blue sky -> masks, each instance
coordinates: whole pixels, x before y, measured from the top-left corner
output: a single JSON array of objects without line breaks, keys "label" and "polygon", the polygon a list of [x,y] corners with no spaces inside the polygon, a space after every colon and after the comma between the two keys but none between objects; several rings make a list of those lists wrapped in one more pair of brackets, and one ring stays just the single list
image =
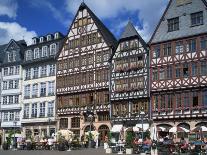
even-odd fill
[{"label": "blue sky", "polygon": [[[45,35],[48,33],[53,33],[59,31],[66,34],[71,23],[77,10],[79,5],[81,4],[82,0],[0,0],[0,44],[7,43],[10,39],[14,39],[18,40],[24,38],[30,45],[32,37],[37,36]],[[147,41],[148,41],[158,22],[169,0],[85,0],[85,2],[91,9],[103,22],[118,39],[124,27],[129,19],[131,20],[142,37]]]}]

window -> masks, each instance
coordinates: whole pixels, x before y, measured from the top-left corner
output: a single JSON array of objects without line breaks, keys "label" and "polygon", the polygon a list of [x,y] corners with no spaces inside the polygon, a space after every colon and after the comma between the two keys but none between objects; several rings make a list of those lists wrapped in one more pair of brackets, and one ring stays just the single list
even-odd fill
[{"label": "window", "polygon": [[32,106],[32,112],[31,117],[36,118],[37,116],[37,103],[33,103]]},{"label": "window", "polygon": [[55,64],[51,64],[50,66],[49,64],[49,75],[51,76],[55,75]]},{"label": "window", "polygon": [[47,46],[43,46],[45,47],[42,47],[42,57],[46,57],[47,55]]},{"label": "window", "polygon": [[54,101],[50,102],[48,102],[48,117],[53,117],[54,113]]},{"label": "window", "polygon": [[159,79],[161,80],[165,79],[165,72],[164,68],[160,68]]},{"label": "window", "polygon": [[55,43],[51,45],[50,46],[50,55],[54,55],[56,52],[56,44]]},{"label": "window", "polygon": [[104,53],[103,57],[103,61],[106,62],[109,60],[109,53]]},{"label": "window", "polygon": [[154,101],[153,99],[154,103],[154,110],[158,110],[158,96],[154,96]]},{"label": "window", "polygon": [[201,37],[200,46],[201,50],[206,50],[207,46],[207,36],[203,37]]},{"label": "window", "polygon": [[3,104],[6,105],[7,103],[7,96],[3,96]]},{"label": "window", "polygon": [[196,39],[192,39],[187,41],[186,50],[188,52],[196,52]]},{"label": "window", "polygon": [[89,65],[93,64],[93,55],[91,53],[88,57],[88,63]]},{"label": "window", "polygon": [[84,66],[85,66],[87,62],[85,55],[82,59],[82,63],[81,61],[83,67]]},{"label": "window", "polygon": [[138,77],[137,80],[137,88],[142,89],[144,84],[143,85],[144,79],[143,77]]},{"label": "window", "polygon": [[152,75],[153,73],[152,78],[155,82],[155,80],[158,80],[158,70],[157,69],[153,69],[153,72]]},{"label": "window", "polygon": [[192,94],[193,98],[193,107],[199,106],[198,105],[198,93],[197,92],[193,92]]},{"label": "window", "polygon": [[4,76],[7,76],[8,74],[8,68],[4,68]]},{"label": "window", "polygon": [[207,74],[207,62],[206,61],[202,61],[201,64],[201,74],[202,76],[206,76]]},{"label": "window", "polygon": [[19,75],[20,67],[21,66],[16,66],[15,75]]},{"label": "window", "polygon": [[181,76],[181,64],[180,66],[179,64],[175,66],[176,76],[176,78],[180,78]]},{"label": "window", "polygon": [[160,56],[160,45],[158,45],[154,48],[153,57],[154,58],[159,58]]},{"label": "window", "polygon": [[198,68],[197,67],[197,63],[193,62],[192,63],[192,76],[197,76],[197,72]]},{"label": "window", "polygon": [[206,90],[202,92],[202,105],[206,107],[207,107],[207,90]]},{"label": "window", "polygon": [[7,90],[7,81],[3,81],[3,90]]},{"label": "window", "polygon": [[160,102],[161,109],[165,109],[165,95],[161,95],[161,104]]},{"label": "window", "polygon": [[30,85],[26,85],[25,88],[24,92],[25,90],[24,94],[25,92],[24,98],[26,99],[30,98]]},{"label": "window", "polygon": [[19,87],[19,82],[20,81],[16,80],[14,82],[14,89],[18,89]]},{"label": "window", "polygon": [[16,61],[16,55],[15,51],[8,53],[8,62],[12,62]]},{"label": "window", "polygon": [[183,77],[187,78],[189,76],[189,72],[188,65],[189,64],[185,63],[183,65]]},{"label": "window", "polygon": [[177,94],[175,95],[176,99],[176,108],[180,108],[182,105],[181,106],[182,102],[182,99],[181,94]]},{"label": "window", "polygon": [[54,82],[49,82],[48,85],[48,95],[54,95],[54,88],[55,82],[53,81]]},{"label": "window", "polygon": [[79,67],[79,60],[80,59],[76,58],[74,60],[74,67],[77,68]]},{"label": "window", "polygon": [[179,30],[179,17],[175,17],[177,18],[168,19],[168,32],[170,32],[174,31]]},{"label": "window", "polygon": [[13,104],[13,96],[9,96],[9,104]]},{"label": "window", "polygon": [[166,75],[168,79],[171,79],[172,77],[172,66],[167,66],[167,71],[166,69],[167,74]]},{"label": "window", "polygon": [[34,59],[38,59],[39,57],[39,48],[35,48],[34,51]]},{"label": "window", "polygon": [[32,89],[32,97],[37,97],[38,95],[38,84],[33,84]]},{"label": "window", "polygon": [[172,108],[173,100],[173,96],[171,95],[167,95],[167,102],[168,108],[172,109],[170,108]]},{"label": "window", "polygon": [[51,39],[51,35],[47,35],[47,41],[50,41]]},{"label": "window", "polygon": [[164,56],[171,56],[172,49],[171,44],[172,43],[166,43],[168,44],[164,44]]},{"label": "window", "polygon": [[14,103],[17,104],[19,103],[19,95],[15,95],[14,98]]},{"label": "window", "polygon": [[47,66],[45,65],[41,67],[41,77],[43,77],[47,76]]},{"label": "window", "polygon": [[29,118],[29,104],[25,104],[24,107],[24,118]]},{"label": "window", "polygon": [[176,54],[180,54],[184,52],[184,49],[183,42],[181,41],[177,42],[176,43]]},{"label": "window", "polygon": [[46,96],[46,83],[41,83],[40,95],[41,97]]},{"label": "window", "polygon": [[4,113],[3,117],[4,116],[3,120],[6,121],[8,121],[8,112],[4,112],[3,115]]},{"label": "window", "polygon": [[14,121],[14,112],[10,112],[9,115],[9,121]]},{"label": "window", "polygon": [[60,129],[67,129],[68,127],[68,119],[66,118],[60,118]]},{"label": "window", "polygon": [[9,70],[9,75],[13,75],[14,73],[14,67],[10,67]]},{"label": "window", "polygon": [[45,102],[41,103],[40,104],[40,112],[39,117],[45,117]]},{"label": "window", "polygon": [[39,70],[39,68],[38,67],[34,67],[33,70],[33,79],[34,79],[38,78]]},{"label": "window", "polygon": [[185,93],[184,96],[184,107],[187,108],[189,107],[190,103],[189,104],[190,100],[189,101],[190,94],[189,93]]},{"label": "window", "polygon": [[200,12],[192,13],[191,16],[191,25],[194,26],[202,25],[203,23],[203,12],[202,11]]},{"label": "window", "polygon": [[98,114],[98,121],[108,121],[110,117],[108,112],[102,112]]},{"label": "window", "polygon": [[13,89],[13,81],[11,79],[9,82],[9,89]]},{"label": "window", "polygon": [[76,118],[71,118],[71,127],[74,128],[79,128],[80,126],[80,118],[78,117],[74,117]]},{"label": "window", "polygon": [[20,119],[20,112],[15,112],[15,121],[19,121]]},{"label": "window", "polygon": [[32,58],[32,52],[33,51],[29,50],[27,51],[26,52],[26,61],[33,59]]},{"label": "window", "polygon": [[26,69],[26,71],[25,80],[29,80],[31,77],[31,69],[30,68]]},{"label": "window", "polygon": [[102,59],[101,53],[98,53],[96,57],[96,62],[99,63],[103,60]]}]

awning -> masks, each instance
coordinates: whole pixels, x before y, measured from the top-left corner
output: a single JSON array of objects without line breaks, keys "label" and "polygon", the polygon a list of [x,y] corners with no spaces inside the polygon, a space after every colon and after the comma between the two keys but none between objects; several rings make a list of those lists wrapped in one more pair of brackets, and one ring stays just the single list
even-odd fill
[{"label": "awning", "polygon": [[157,127],[157,131],[166,131],[168,130],[164,127]]},{"label": "awning", "polygon": [[170,127],[169,132],[173,133],[180,132],[189,132],[189,130],[182,127],[177,127],[175,126],[171,128]]},{"label": "awning", "polygon": [[[147,123],[143,124],[143,131],[145,131],[149,129],[149,124],[145,124]],[[142,124],[135,124],[137,125],[134,127],[139,128],[142,130]]]},{"label": "awning", "polygon": [[120,124],[118,125],[113,125],[112,130],[111,128],[111,132],[120,132],[122,130],[123,126],[124,125]]}]

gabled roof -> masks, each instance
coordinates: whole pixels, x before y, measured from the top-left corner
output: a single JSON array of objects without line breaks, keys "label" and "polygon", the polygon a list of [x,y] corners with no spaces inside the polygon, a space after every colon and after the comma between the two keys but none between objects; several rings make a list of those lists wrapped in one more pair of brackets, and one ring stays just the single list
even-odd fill
[{"label": "gabled roof", "polygon": [[134,36],[138,36],[138,34],[135,28],[131,22],[129,21],[124,30],[120,38],[120,39],[129,38]]},{"label": "gabled roof", "polygon": [[[173,1],[176,1],[174,0],[170,0],[164,12],[157,25],[155,30],[152,35],[149,41],[149,45],[150,44],[154,43],[153,40],[156,34],[156,33],[158,30],[163,20],[164,22],[165,18],[165,17]],[[206,8],[207,6],[207,0],[201,0],[201,2],[203,2]],[[198,0],[193,1],[195,0],[192,1],[195,2],[196,1],[197,3]],[[176,11],[174,11],[175,13],[176,15]],[[187,22],[186,20],[185,22]]]},{"label": "gabled roof", "polygon": [[94,21],[99,30],[108,46],[112,46],[114,48],[116,47],[117,41],[113,34],[109,31],[109,30],[100,20],[90,9],[83,1],[80,6],[78,11],[81,10],[85,9],[87,10]]}]

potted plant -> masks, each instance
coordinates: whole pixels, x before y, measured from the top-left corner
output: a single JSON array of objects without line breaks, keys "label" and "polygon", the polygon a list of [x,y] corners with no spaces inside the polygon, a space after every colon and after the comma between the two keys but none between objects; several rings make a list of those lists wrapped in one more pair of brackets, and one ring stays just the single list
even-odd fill
[{"label": "potted plant", "polygon": [[130,131],[128,131],[126,135],[126,154],[132,154],[133,152],[133,144],[132,146],[133,142],[133,133]]}]

